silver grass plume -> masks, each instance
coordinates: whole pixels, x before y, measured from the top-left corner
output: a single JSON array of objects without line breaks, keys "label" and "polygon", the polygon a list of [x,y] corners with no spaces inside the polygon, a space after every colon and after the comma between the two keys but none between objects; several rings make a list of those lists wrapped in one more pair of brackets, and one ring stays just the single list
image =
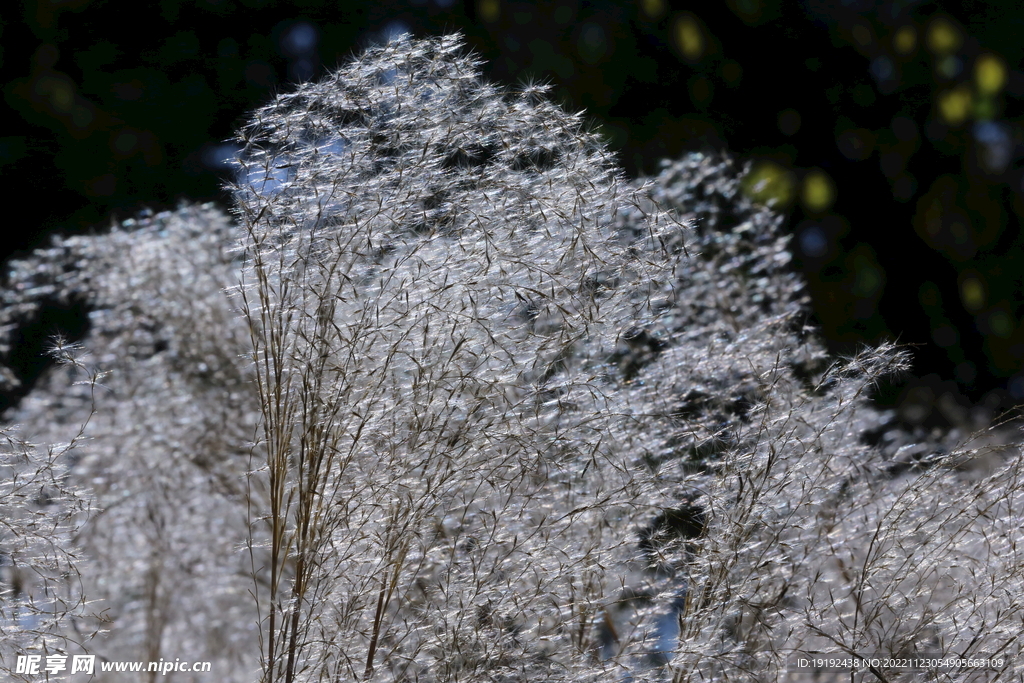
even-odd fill
[{"label": "silver grass plume", "polygon": [[[120,661],[173,657],[212,661],[219,680],[336,680],[436,681],[777,680],[800,649],[868,653],[1006,654],[1005,675],[1019,676],[1021,566],[1022,461],[1014,450],[904,434],[865,401],[870,385],[907,362],[891,345],[844,360],[829,359],[809,324],[809,305],[778,215],[748,202],[739,190],[740,168],[724,157],[698,153],[672,163],[647,183],[625,184],[599,140],[530,85],[512,93],[483,82],[457,36],[417,41],[407,37],[371,50],[319,84],[306,84],[256,112],[239,137],[236,225],[212,207],[192,206],[127,222],[105,235],[56,239],[52,247],[10,264],[0,295],[0,350],[8,389],[19,380],[11,350],[50,304],[83,308],[89,320],[76,363],[54,366],[5,417],[36,443],[74,443],[73,450],[52,449],[54,469],[28,469],[21,440],[9,441],[10,472],[41,472],[34,481],[88,486],[97,511],[86,517],[73,498],[20,500],[0,498],[17,516],[61,522],[19,563],[46,567],[45,546],[77,564],[82,579],[64,596],[92,600],[101,619],[70,610],[48,626],[65,646]],[[31,624],[5,617],[8,650],[32,642]],[[15,582],[39,595],[4,563],[2,615],[12,613]],[[70,562],[44,579],[68,581]]]}]

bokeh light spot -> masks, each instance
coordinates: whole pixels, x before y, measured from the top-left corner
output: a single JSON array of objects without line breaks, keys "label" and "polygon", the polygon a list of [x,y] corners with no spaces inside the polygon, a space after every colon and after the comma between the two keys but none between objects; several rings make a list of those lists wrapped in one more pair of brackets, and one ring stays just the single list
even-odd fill
[{"label": "bokeh light spot", "polygon": [[315,26],[308,22],[300,21],[285,29],[281,36],[279,47],[283,55],[290,59],[297,59],[311,55],[316,49],[319,38],[318,32]]},{"label": "bokeh light spot", "polygon": [[818,168],[809,172],[804,178],[802,196],[802,200],[806,210],[812,213],[818,213],[826,211],[831,207],[835,200],[836,192],[834,184],[830,177],[823,171]]},{"label": "bokeh light spot", "polygon": [[741,182],[741,187],[744,193],[753,201],[772,207],[786,207],[793,201],[795,190],[795,183],[792,172],[775,162],[764,160],[756,163]]},{"label": "bokeh light spot", "polygon": [[799,239],[800,248],[805,256],[813,258],[821,258],[827,254],[829,249],[829,242],[823,230],[818,225],[811,225],[803,230],[800,234]]},{"label": "bokeh light spot", "polygon": [[938,60],[936,64],[936,73],[943,78],[948,79],[954,78],[960,74],[963,68],[963,61],[954,55],[946,55]]},{"label": "bokeh light spot", "polygon": [[900,28],[894,36],[893,41],[894,49],[900,54],[907,55],[914,51],[917,43],[917,35],[914,27],[908,25]]},{"label": "bokeh light spot", "polygon": [[1016,146],[1012,131],[1006,124],[988,120],[981,120],[974,124],[973,134],[979,144],[977,150],[982,165],[988,173],[1001,173],[1005,170],[1012,160]]},{"label": "bokeh light spot", "polygon": [[988,326],[994,335],[1001,338],[1009,338],[1013,333],[1015,326],[1013,319],[1006,311],[998,310],[991,313],[988,320]]},{"label": "bokeh light spot", "polygon": [[685,14],[677,19],[675,27],[675,39],[678,47],[686,59],[690,61],[695,61],[701,58],[705,50],[705,40],[702,29],[695,17],[689,14]]},{"label": "bokeh light spot", "polygon": [[1002,60],[997,56],[990,54],[984,54],[979,57],[975,64],[975,80],[978,91],[983,95],[992,95],[997,93],[1005,86],[1007,79],[1007,70]]},{"label": "bokeh light spot", "polygon": [[641,0],[641,7],[644,15],[651,19],[657,19],[661,17],[667,9],[664,0]]},{"label": "bokeh light spot", "polygon": [[962,36],[960,30],[948,19],[944,17],[935,17],[929,26],[927,38],[928,47],[933,53],[944,54],[952,52],[958,49],[962,43]]},{"label": "bokeh light spot", "polygon": [[968,275],[963,278],[960,289],[962,301],[965,307],[970,313],[977,313],[985,306],[985,293],[983,284],[979,277],[974,275]]},{"label": "bokeh light spot", "polygon": [[497,20],[500,15],[500,7],[499,0],[479,0],[478,7],[478,13],[480,18],[486,22],[491,23]]},{"label": "bokeh light spot", "polygon": [[938,103],[940,115],[948,125],[957,125],[964,122],[969,115],[972,103],[972,96],[970,90],[962,85],[940,94]]}]

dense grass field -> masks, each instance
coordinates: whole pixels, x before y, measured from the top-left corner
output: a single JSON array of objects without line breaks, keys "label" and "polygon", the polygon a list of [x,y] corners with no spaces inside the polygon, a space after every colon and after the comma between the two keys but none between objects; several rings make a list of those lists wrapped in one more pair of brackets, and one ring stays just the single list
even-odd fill
[{"label": "dense grass field", "polygon": [[[749,200],[743,168],[723,155],[697,154],[665,163],[659,176],[626,183],[600,140],[532,83],[509,93],[481,81],[458,36],[420,41],[404,38],[376,47],[329,78],[281,95],[240,132],[234,217],[196,204],[136,219],[94,236],[65,238],[12,265],[1,293],[0,352],[9,355],[47,308],[77,306],[89,313],[80,339],[52,341],[53,363],[4,416],[0,497],[0,665],[13,680],[45,680],[16,670],[18,654],[96,654],[99,661],[210,661],[213,673],[140,674],[140,681],[528,681],[1021,680],[1024,473],[1014,428],[980,412],[953,432],[913,432],[867,401],[873,386],[907,367],[908,355],[891,343],[850,358],[829,358],[812,325],[804,284],[790,267],[789,238],[778,214]],[[879,658],[858,674],[797,666],[802,652]],[[920,655],[973,661],[903,670],[887,659]],[[93,680],[128,680],[100,672]]]}]

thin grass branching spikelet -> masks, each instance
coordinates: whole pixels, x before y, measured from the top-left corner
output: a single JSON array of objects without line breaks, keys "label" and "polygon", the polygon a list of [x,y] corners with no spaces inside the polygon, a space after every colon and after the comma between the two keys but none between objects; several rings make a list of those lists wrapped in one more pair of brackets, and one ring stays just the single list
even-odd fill
[{"label": "thin grass branching spikelet", "polygon": [[[665,667],[672,680],[776,680],[794,665],[801,651],[891,659],[913,656],[981,658],[1002,652],[1006,664],[997,671],[955,667],[941,674],[939,680],[992,680],[994,675],[1017,677],[1022,633],[1020,589],[1024,582],[1020,551],[1021,458],[1000,456],[996,467],[982,475],[965,476],[963,464],[984,455],[980,450],[955,446],[903,470],[859,440],[869,408],[862,401],[867,386],[885,373],[905,367],[906,359],[885,346],[831,367],[811,389],[829,388],[824,395],[801,391],[778,363],[762,372],[766,399],[754,412],[746,434],[737,435],[741,448],[731,449],[712,465],[715,474],[706,481],[704,502],[712,511],[706,533],[693,543],[691,552],[681,561],[690,589],[679,612],[678,643]],[[917,680],[916,674],[883,666],[864,674],[871,680]]]},{"label": "thin grass branching spikelet", "polygon": [[50,633],[80,643],[98,630],[85,647],[66,653],[95,655],[98,661],[210,661],[220,681],[249,681],[258,666],[250,576],[239,551],[247,537],[243,478],[257,408],[240,357],[247,347],[247,330],[224,289],[238,284],[238,263],[232,255],[234,230],[227,216],[207,204],[131,219],[100,235],[56,237],[50,246],[9,264],[0,298],[0,360],[7,361],[6,350],[51,309],[78,311],[87,321],[74,351],[93,372],[68,363],[47,368],[24,398],[3,417],[19,425],[18,434],[37,443],[63,443],[75,446],[56,462],[66,468],[63,482],[88,490],[91,514],[74,517],[74,531],[61,536],[59,548],[77,553],[77,591],[89,601],[89,615],[80,614]]},{"label": "thin grass branching spikelet", "polygon": [[[87,497],[68,480],[68,466],[85,437],[89,422],[87,418],[68,442],[42,447],[26,442],[15,427],[0,427],[0,521],[0,578],[3,588],[0,598],[0,669],[8,680],[28,680],[16,667],[17,657],[28,655],[42,656],[76,651],[94,634],[74,630],[71,623],[86,616],[87,604],[81,588],[80,557],[72,539],[89,507]],[[79,384],[92,396],[100,377],[82,361],[80,349],[58,336],[53,341],[49,354],[70,373],[77,375]]]},{"label": "thin grass branching spikelet", "polygon": [[[457,36],[419,41],[405,37],[371,50],[323,82],[303,85],[257,112],[242,133],[236,193],[245,259],[239,298],[249,326],[261,414],[251,501],[262,512],[251,533],[265,680],[776,680],[799,649],[838,649],[849,653],[1017,652],[1022,628],[1013,618],[1020,589],[1018,457],[988,459],[998,470],[970,480],[956,469],[976,452],[950,443],[906,467],[864,437],[880,419],[866,403],[868,387],[907,366],[907,357],[890,344],[831,365],[806,322],[809,301],[793,271],[780,217],[743,199],[730,165],[699,154],[667,166],[652,185],[625,185],[601,144],[572,116],[544,100],[536,85],[514,94],[484,83]],[[962,504],[943,508],[934,491]]]},{"label": "thin grass branching spikelet", "polygon": [[[56,238],[50,247],[9,263],[0,297],[0,389],[22,380],[13,350],[53,309],[81,316],[80,347],[57,343],[64,364],[48,368],[9,405],[0,440],[0,668],[7,674],[19,653],[93,653],[101,661],[208,661],[224,681],[683,681],[851,680],[849,672],[795,672],[793,655],[813,650],[852,655],[1001,656],[1003,668],[913,672],[874,666],[854,680],[1021,680],[1024,459],[994,432],[954,436],[905,430],[866,400],[873,385],[907,367],[908,356],[890,343],[845,359],[831,359],[809,323],[809,296],[793,269],[783,217],[743,197],[738,166],[720,155],[690,154],[647,182],[623,183],[602,143],[534,86],[510,92],[484,82],[458,36],[417,41],[406,37],[372,49],[321,83],[303,85],[256,112],[239,136],[236,224],[209,204],[138,217],[100,234]],[[90,487],[89,516],[77,485]]]},{"label": "thin grass branching spikelet", "polygon": [[627,534],[609,536],[608,526],[630,516],[645,484],[622,434],[625,415],[608,395],[614,384],[607,361],[627,331],[656,318],[672,283],[674,254],[663,248],[671,225],[649,214],[638,230],[623,230],[617,215],[639,205],[638,194],[621,181],[601,143],[572,116],[541,98],[536,87],[508,94],[482,81],[457,37],[420,41],[405,38],[373,50],[321,83],[306,85],[257,112],[243,134],[237,196],[246,237],[242,301],[250,326],[263,415],[259,447],[267,461],[268,597],[264,623],[265,679],[289,681],[301,677],[461,679],[487,674],[556,681],[595,660],[594,630]]}]

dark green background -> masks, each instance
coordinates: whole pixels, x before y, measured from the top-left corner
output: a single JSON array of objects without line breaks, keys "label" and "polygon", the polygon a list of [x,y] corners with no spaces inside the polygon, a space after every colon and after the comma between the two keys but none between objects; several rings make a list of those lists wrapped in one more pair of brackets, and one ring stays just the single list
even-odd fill
[{"label": "dark green background", "polygon": [[[44,244],[48,233],[95,230],[144,209],[172,208],[180,199],[226,201],[220,159],[231,150],[223,145],[248,111],[302,78],[315,78],[371,43],[403,29],[420,36],[460,30],[483,59],[487,77],[511,85],[530,79],[552,83],[556,98],[572,109],[584,109],[632,175],[656,172],[659,159],[696,149],[723,149],[761,164],[763,198],[791,187],[786,211],[798,261],[811,286],[818,321],[833,350],[844,352],[885,337],[916,345],[912,385],[888,388],[888,398],[945,393],[1006,406],[1024,398],[1021,215],[1024,211],[1021,114],[1024,11],[1005,3],[731,0],[724,3],[474,0],[470,2],[333,2],[253,0],[162,0],[144,3],[105,0],[37,0],[2,9],[2,63],[7,125],[0,137],[0,171],[8,206],[2,257]],[[802,182],[814,174],[832,184],[835,201],[817,208],[801,201]],[[979,88],[974,69],[981,59],[1005,66],[1006,84],[988,95]],[[956,121],[943,115],[942,102],[961,104]]]}]

